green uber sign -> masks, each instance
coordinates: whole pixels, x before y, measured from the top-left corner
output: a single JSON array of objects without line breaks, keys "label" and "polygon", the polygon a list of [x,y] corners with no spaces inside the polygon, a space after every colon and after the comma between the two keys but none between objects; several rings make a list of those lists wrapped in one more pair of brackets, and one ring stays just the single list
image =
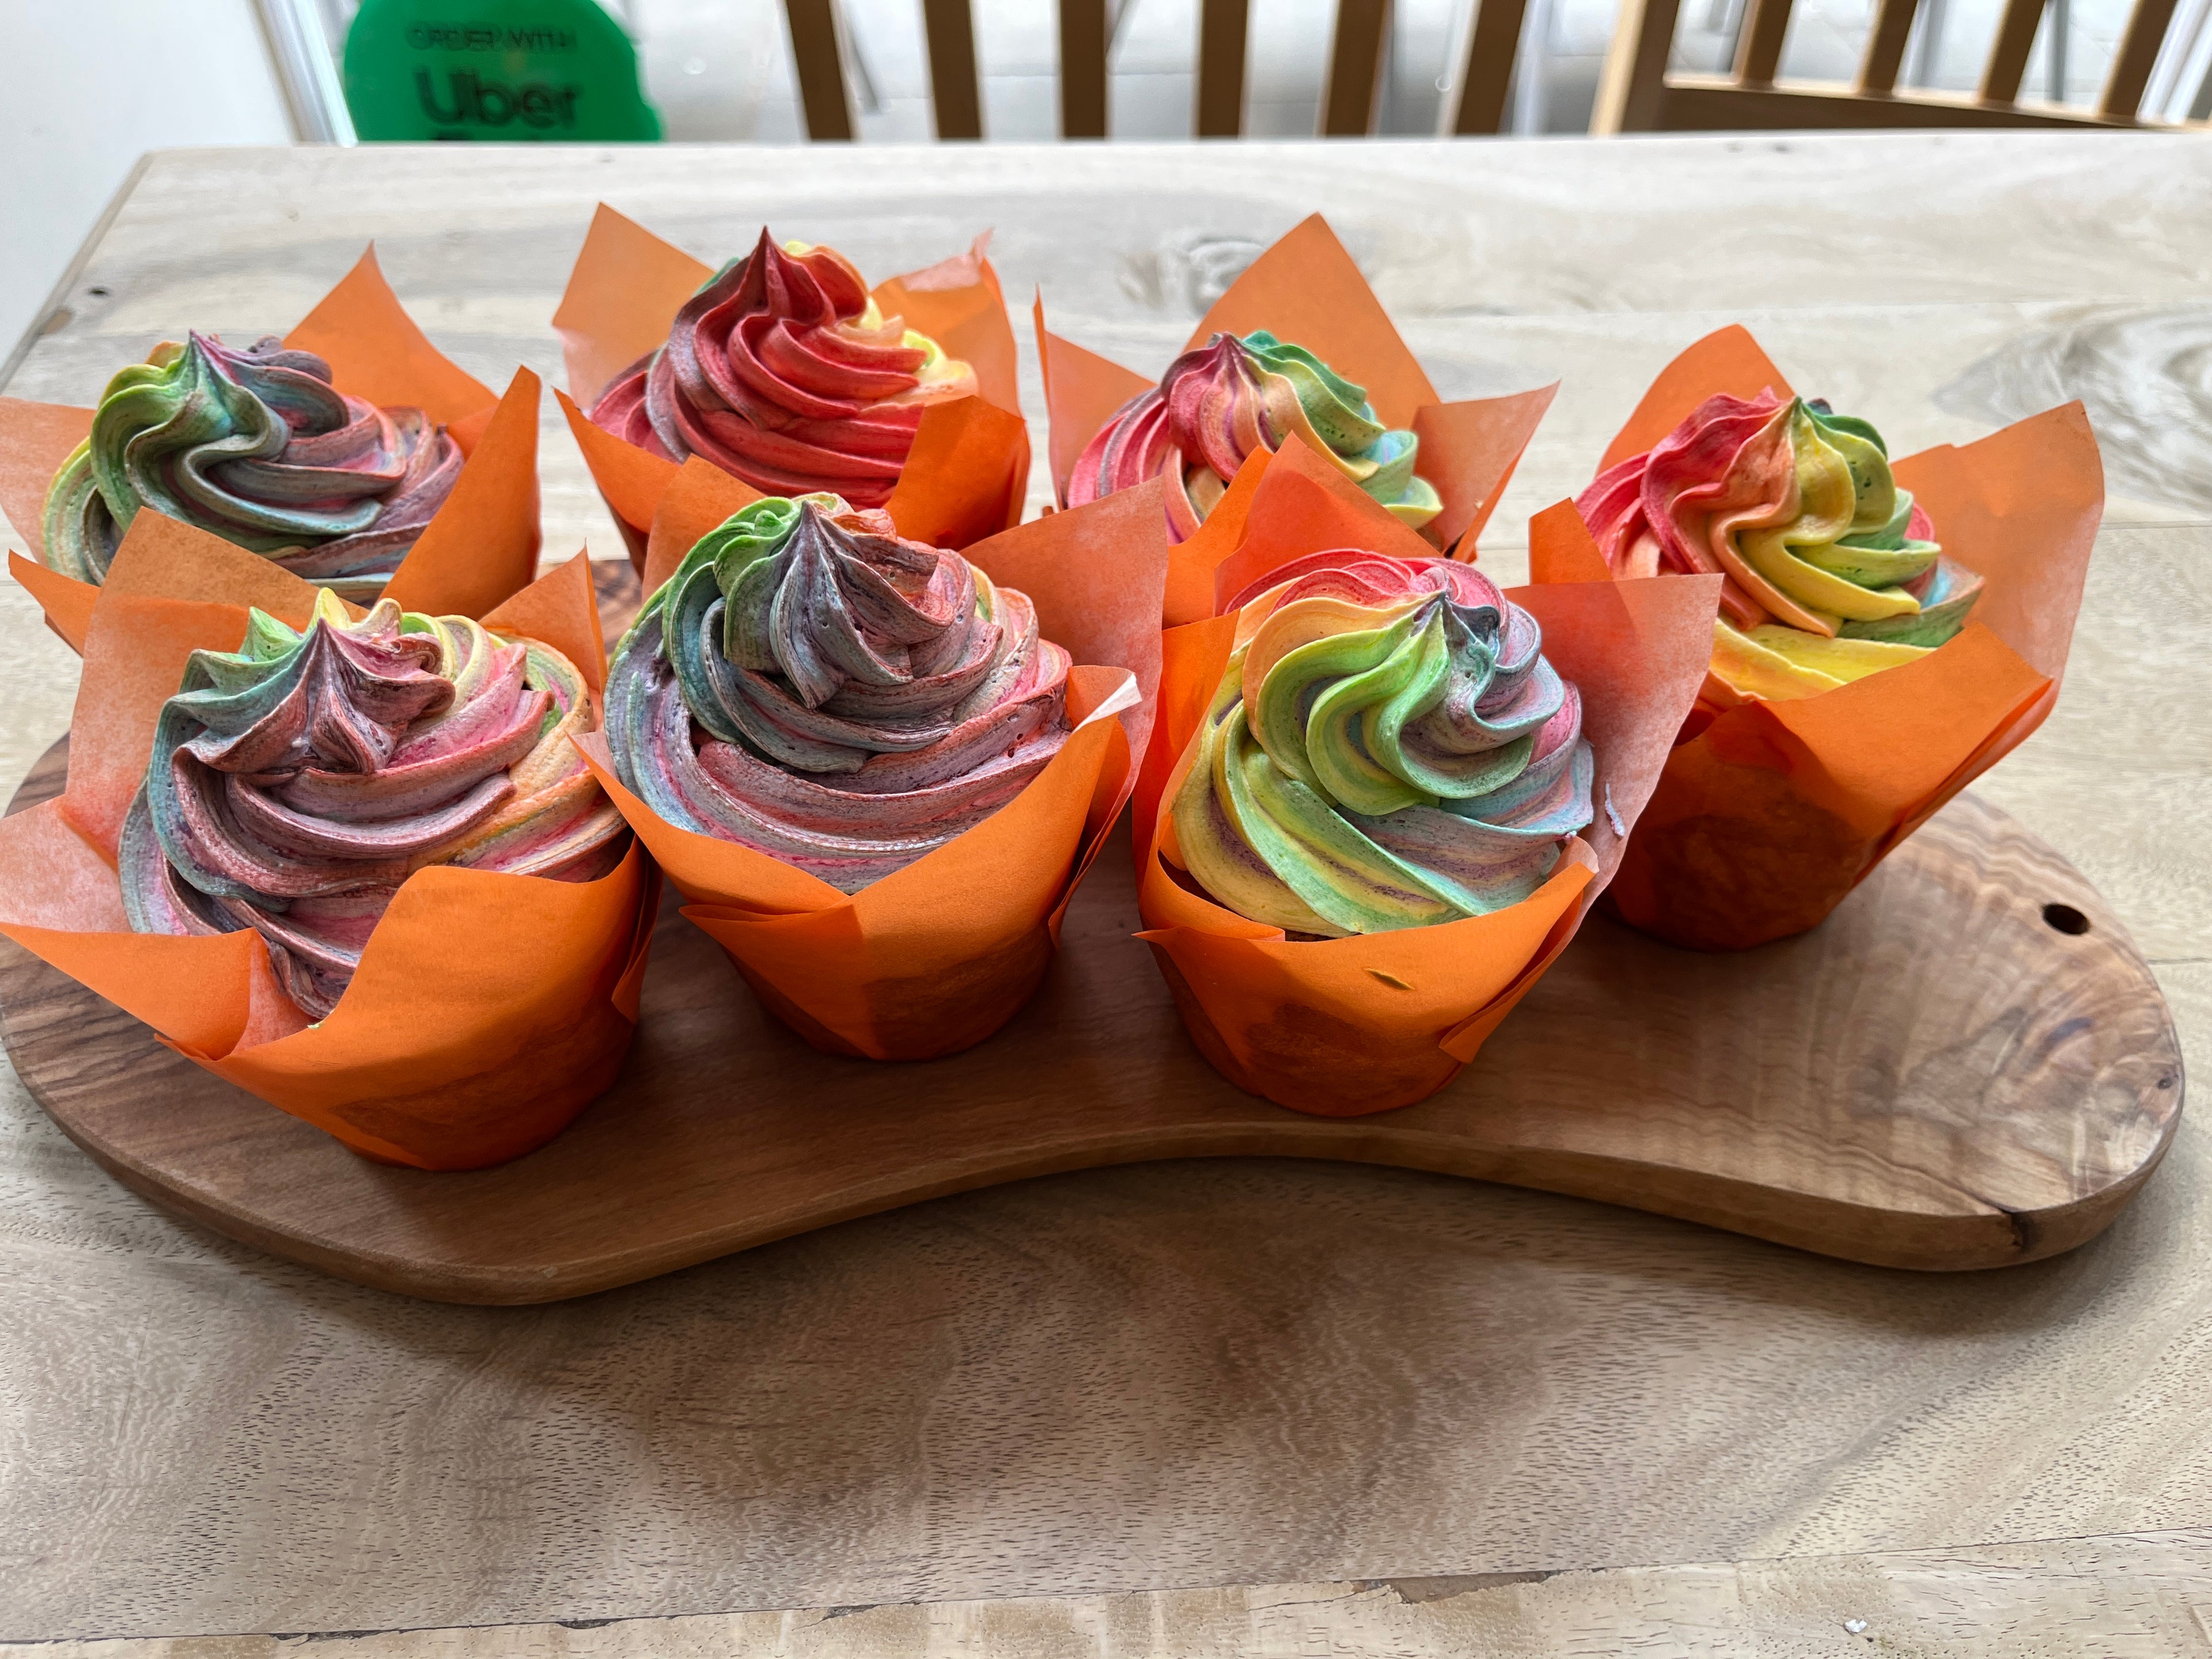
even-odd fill
[{"label": "green uber sign", "polygon": [[640,93],[635,49],[622,26],[594,0],[363,0],[347,35],[343,67],[345,95],[357,135],[366,141],[460,140],[589,142],[659,140],[659,117]]}]

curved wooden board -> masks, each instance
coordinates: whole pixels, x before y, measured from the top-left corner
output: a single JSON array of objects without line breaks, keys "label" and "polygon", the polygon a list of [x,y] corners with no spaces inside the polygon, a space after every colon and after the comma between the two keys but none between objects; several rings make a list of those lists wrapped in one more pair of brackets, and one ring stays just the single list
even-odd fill
[{"label": "curved wooden board", "polygon": [[[1304,1118],[1225,1085],[1182,1036],[1166,988],[1140,943],[1125,836],[1100,859],[1068,915],[1063,952],[1036,999],[998,1037],[961,1056],[908,1066],[822,1057],[763,1011],[714,945],[667,907],[661,916],[636,1044],[618,1084],[549,1147],[495,1170],[442,1176],[373,1164],[162,1048],[146,1027],[12,944],[0,939],[0,1034],[25,1084],[70,1137],[127,1187],[230,1237],[368,1285],[434,1299],[499,1304],[553,1301],[632,1282],[813,1228],[963,1189],[1091,1165],[1195,1156],[1279,1155],[1377,1163],[1508,1182],[1637,1206],[1862,1262],[1919,1269],[1983,1268],[2057,1255],[2101,1231],[2156,1166],[2178,1124],[2184,1091],[2179,1047],[2160,989],[2119,925],[2079,872],[2007,816],[1969,795],[1939,814],[1812,934],[1734,957],[1680,952],[1598,916],[1455,1083],[1421,1105],[1364,1119]],[[10,811],[59,792],[66,740],[41,758]]]}]

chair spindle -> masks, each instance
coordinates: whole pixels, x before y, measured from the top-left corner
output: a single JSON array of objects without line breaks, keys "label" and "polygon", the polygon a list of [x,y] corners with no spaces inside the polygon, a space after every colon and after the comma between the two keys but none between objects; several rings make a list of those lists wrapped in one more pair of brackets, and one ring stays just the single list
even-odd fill
[{"label": "chair spindle", "polygon": [[975,41],[969,0],[922,0],[926,42],[931,77],[935,131],[939,140],[981,140],[982,130]]},{"label": "chair spindle", "polygon": [[1376,117],[1384,39],[1390,22],[1390,0],[1338,0],[1329,70],[1319,124],[1321,137],[1361,137],[1371,132]]},{"label": "chair spindle", "polygon": [[1792,0],[1748,0],[1748,10],[1739,36],[1734,67],[1735,79],[1743,85],[1771,86],[1777,78],[1792,8]]},{"label": "chair spindle", "polygon": [[1459,80],[1458,99],[1449,129],[1457,136],[1493,134],[1504,131],[1506,100],[1525,16],[1526,0],[1479,0]]},{"label": "chair spindle", "polygon": [[1681,0],[1621,0],[1615,30],[1602,69],[1590,127],[1593,135],[1661,130],[1667,96],[1665,76]]},{"label": "chair spindle", "polygon": [[1060,89],[1061,137],[1067,139],[1104,139],[1108,135],[1108,53],[1109,33],[1107,0],[1059,0]]},{"label": "chair spindle", "polygon": [[785,0],[784,6],[808,137],[815,142],[851,142],[855,127],[838,37],[835,0]]},{"label": "chair spindle", "polygon": [[1196,135],[1200,137],[1236,137],[1242,132],[1248,24],[1248,0],[1200,0],[1199,65],[1195,118]]},{"label": "chair spindle", "polygon": [[1856,82],[1856,91],[1882,96],[1894,93],[1902,66],[1904,53],[1917,10],[1918,0],[1880,0]]},{"label": "chair spindle", "polygon": [[2046,0],[2007,0],[1984,70],[1978,97],[1984,104],[2010,105],[2015,102]]},{"label": "chair spindle", "polygon": [[2099,114],[2109,118],[2132,122],[2138,118],[2143,94],[2177,5],[2175,0],[2137,0],[2118,50],[2099,103]]}]

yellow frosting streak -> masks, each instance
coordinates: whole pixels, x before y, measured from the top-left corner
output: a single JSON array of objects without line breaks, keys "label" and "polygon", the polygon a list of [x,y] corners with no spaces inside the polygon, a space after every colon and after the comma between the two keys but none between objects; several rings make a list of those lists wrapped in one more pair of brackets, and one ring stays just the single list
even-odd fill
[{"label": "yellow frosting streak", "polygon": [[1814,696],[1929,654],[1930,647],[1845,637],[1830,638],[1779,624],[1764,624],[1745,632],[1717,618],[1711,671],[1740,695],[1767,701],[1784,701]]},{"label": "yellow frosting streak", "polygon": [[1931,648],[1894,642],[1844,637],[1829,638],[1778,625],[1765,623],[1742,635],[1751,643],[1803,669],[1833,678],[1840,683],[1847,683],[1926,655]]},{"label": "yellow frosting streak", "polygon": [[1793,548],[1827,548],[1853,532],[1858,510],[1856,485],[1845,457],[1825,438],[1802,403],[1791,408],[1790,437],[1795,458],[1799,511],[1789,522],[1769,528],[1745,531],[1740,543],[1743,557],[1758,573],[1800,605],[1826,617],[1867,622],[1918,612],[1918,600],[1900,588],[1869,589],[1799,557]]},{"label": "yellow frosting streak", "polygon": [[1813,696],[1840,686],[1844,682],[1831,675],[1797,664],[1717,618],[1714,626],[1714,650],[1711,663],[1711,672],[1742,696],[1769,701],[1783,701]]}]

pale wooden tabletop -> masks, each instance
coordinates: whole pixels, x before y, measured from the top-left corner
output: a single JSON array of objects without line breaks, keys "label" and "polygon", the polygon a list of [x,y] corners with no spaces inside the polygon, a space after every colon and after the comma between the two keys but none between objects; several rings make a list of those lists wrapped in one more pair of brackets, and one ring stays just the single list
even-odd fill
[{"label": "pale wooden tabletop", "polygon": [[[1071,1176],[923,1205],[573,1304],[490,1310],[422,1304],[327,1280],[163,1218],[96,1172],[8,1074],[0,1115],[0,1639],[355,1631],[814,1608],[786,1617],[447,1636],[409,1650],[798,1652],[1273,1651],[1842,1651],[1904,1632],[1954,1652],[2143,1653],[2203,1652],[2211,1628],[2212,1402],[2212,1137],[2188,1114],[2168,1162],[2108,1236],[2067,1258],[1990,1275],[1933,1279],[1863,1268],[1604,1206],[1406,1172],[1263,1162],[1165,1164]],[[495,384],[520,360],[561,383],[550,314],[594,201],[603,198],[707,258],[744,247],[764,220],[885,273],[935,259],[986,227],[1016,307],[1042,283],[1056,331],[1149,370],[1182,341],[1216,272],[1317,207],[1328,212],[1448,397],[1565,380],[1485,551],[1510,575],[1526,514],[1573,490],[1656,368],[1708,328],[1746,320],[1800,386],[1877,421],[1897,450],[1970,437],[2071,394],[2090,400],[2113,484],[2063,703],[2046,729],[1980,786],[2099,883],[2156,965],[2200,1075],[2212,1029],[2212,696],[2198,647],[2212,621],[2212,144],[2160,136],[1954,135],[1315,146],[209,152],[155,155],[90,246],[7,391],[87,402],[116,366],[181,329],[281,332],[375,239],[387,273],[434,339]],[[67,723],[76,665],[12,586],[0,593],[0,773],[15,778]],[[549,400],[544,458],[548,553],[619,548]]]}]

